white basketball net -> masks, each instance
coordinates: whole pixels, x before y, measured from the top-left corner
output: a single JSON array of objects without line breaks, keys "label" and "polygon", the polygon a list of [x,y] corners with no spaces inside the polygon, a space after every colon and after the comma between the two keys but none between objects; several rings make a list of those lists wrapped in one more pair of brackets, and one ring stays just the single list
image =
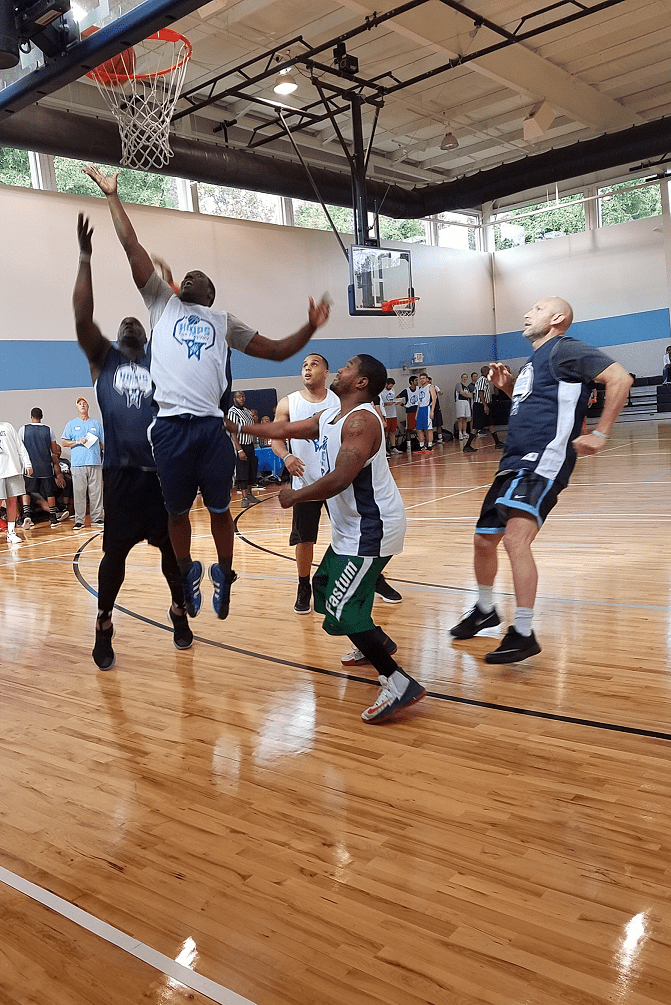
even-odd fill
[{"label": "white basketball net", "polygon": [[414,328],[414,302],[409,302],[395,303],[392,305],[399,322],[400,329],[410,329]]},{"label": "white basketball net", "polygon": [[100,92],[118,123],[122,146],[121,164],[128,168],[147,170],[165,167],[173,155],[169,143],[170,121],[183,84],[191,51],[189,43],[175,32],[164,29],[92,71],[88,74],[96,83]]}]

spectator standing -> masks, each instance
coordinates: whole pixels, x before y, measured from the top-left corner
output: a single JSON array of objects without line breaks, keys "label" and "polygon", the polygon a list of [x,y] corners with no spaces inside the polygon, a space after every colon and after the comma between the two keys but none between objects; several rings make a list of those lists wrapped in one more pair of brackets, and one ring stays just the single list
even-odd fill
[{"label": "spectator standing", "polygon": [[24,485],[24,475],[30,477],[32,473],[29,454],[13,426],[7,422],[0,422],[0,501],[5,500],[7,515],[7,544],[17,544],[22,543],[22,539],[17,535],[15,530],[17,515],[17,497],[23,495]]},{"label": "spectator standing", "polygon": [[412,447],[412,434],[416,427],[416,417],[418,402],[417,376],[414,375],[409,378],[408,388],[404,388],[400,393],[397,400],[402,402],[405,408],[406,416],[406,451],[411,453]]},{"label": "spectator standing", "polygon": [[[245,509],[260,502],[253,494],[251,487],[256,478],[256,457],[253,437],[248,434],[239,434],[235,443],[237,456],[236,467],[236,479],[242,493],[241,507]],[[233,404],[228,411],[227,418],[236,425],[250,425],[256,421],[252,411],[245,407],[246,397],[243,391],[236,391],[233,396]]]},{"label": "spectator standing", "polygon": [[460,381],[455,387],[455,402],[458,437],[460,441],[467,438],[466,428],[471,414],[471,405],[473,393],[470,389],[469,379],[467,372],[461,375]]},{"label": "spectator standing", "polygon": [[75,511],[74,531],[78,531],[84,528],[88,495],[90,510],[91,526],[103,529],[103,501],[102,456],[101,451],[104,445],[104,436],[102,424],[89,416],[89,403],[85,397],[79,396],[76,400],[78,416],[67,423],[62,435],[62,445],[71,449],[71,465]]},{"label": "spectator standing", "polygon": [[[59,524],[56,505],[56,487],[65,488],[65,482],[60,469],[58,444],[50,427],[42,423],[43,413],[40,407],[36,407],[31,410],[31,424],[20,426],[19,435],[30,457],[33,475],[25,480],[25,493],[23,497],[23,527],[28,530],[33,524],[31,517],[31,498],[44,511],[49,514],[51,528],[56,528]],[[60,520],[66,519],[69,514],[67,510],[60,516]]]},{"label": "spectator standing", "polygon": [[503,449],[504,444],[499,439],[494,426],[489,423],[490,406],[492,395],[492,387],[488,375],[491,368],[487,365],[481,368],[481,375],[478,379],[475,386],[475,395],[473,403],[473,416],[470,436],[464,449],[465,453],[476,452],[476,448],[472,448],[472,443],[477,433],[488,428],[493,438],[496,449]]}]

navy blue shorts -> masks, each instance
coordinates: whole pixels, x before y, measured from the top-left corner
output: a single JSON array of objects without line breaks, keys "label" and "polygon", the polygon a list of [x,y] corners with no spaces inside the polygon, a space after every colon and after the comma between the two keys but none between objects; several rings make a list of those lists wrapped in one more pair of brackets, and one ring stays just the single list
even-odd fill
[{"label": "navy blue shorts", "polygon": [[508,518],[524,513],[536,519],[539,529],[549,513],[556,504],[560,493],[565,486],[527,469],[504,472],[497,475],[483,502],[480,515],[476,527],[476,533],[487,534],[499,534],[504,532]]},{"label": "navy blue shorts", "polygon": [[205,507],[211,512],[222,513],[229,509],[233,475],[235,468],[235,451],[230,438],[224,429],[221,417],[174,416],[155,419],[148,431],[167,512],[177,515],[188,513],[200,488]]},{"label": "navy blue shorts", "polygon": [[429,416],[429,405],[418,407],[416,415],[416,430],[427,430],[431,428],[431,424]]}]

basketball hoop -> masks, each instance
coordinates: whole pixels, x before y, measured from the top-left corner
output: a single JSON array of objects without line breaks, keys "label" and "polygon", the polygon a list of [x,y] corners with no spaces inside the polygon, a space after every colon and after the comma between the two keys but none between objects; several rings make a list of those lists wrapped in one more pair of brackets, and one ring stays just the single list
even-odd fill
[{"label": "basketball hoop", "polygon": [[414,297],[400,298],[382,302],[381,309],[383,313],[389,313],[394,312],[399,320],[399,325],[401,329],[412,329],[414,326],[415,303],[421,298],[413,296]]},{"label": "basketball hoop", "polygon": [[129,48],[90,71],[87,76],[95,81],[102,96],[118,123],[122,144],[121,164],[128,168],[147,170],[165,167],[173,155],[169,145],[169,133],[171,118],[184,81],[187,65],[192,53],[192,47],[187,38],[167,27],[158,31],[133,47]]}]

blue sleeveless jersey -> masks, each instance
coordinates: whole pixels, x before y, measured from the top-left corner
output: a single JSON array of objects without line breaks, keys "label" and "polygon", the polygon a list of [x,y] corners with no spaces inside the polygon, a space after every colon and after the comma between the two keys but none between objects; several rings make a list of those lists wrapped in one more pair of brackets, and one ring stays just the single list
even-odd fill
[{"label": "blue sleeveless jersey", "polygon": [[507,437],[498,472],[527,469],[563,485],[567,484],[576,461],[572,440],[579,436],[587,409],[594,378],[614,361],[598,349],[566,336],[552,339],[537,349],[519,372],[513,391]]},{"label": "blue sleeveless jersey", "polygon": [[150,348],[136,360],[131,360],[111,345],[101,372],[94,385],[105,431],[104,454],[104,468],[134,467],[149,470],[157,470],[147,435],[147,430],[154,418],[153,389],[150,374]]}]

